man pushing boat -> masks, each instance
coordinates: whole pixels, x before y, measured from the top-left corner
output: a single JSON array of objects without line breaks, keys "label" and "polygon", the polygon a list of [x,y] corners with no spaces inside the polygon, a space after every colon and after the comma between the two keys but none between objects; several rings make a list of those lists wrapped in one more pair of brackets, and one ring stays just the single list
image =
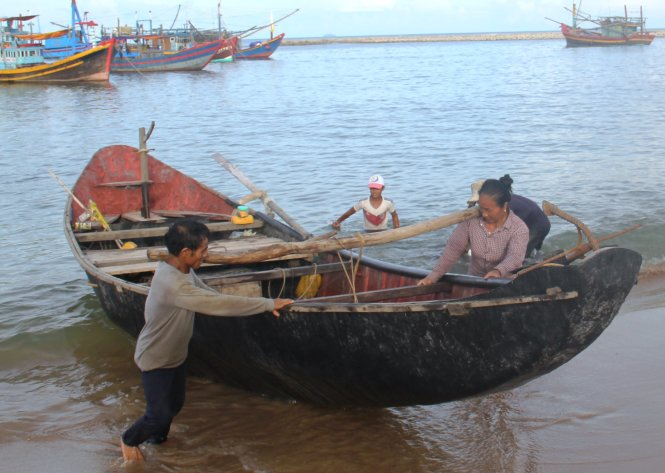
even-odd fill
[{"label": "man pushing boat", "polygon": [[188,345],[193,333],[195,312],[213,316],[246,316],[271,312],[275,317],[279,317],[279,310],[292,303],[291,299],[274,299],[223,295],[206,285],[195,273],[207,255],[210,232],[205,224],[192,220],[183,220],[172,225],[164,237],[169,254],[165,261],[160,262],[155,272],[145,305],[145,323],[138,337],[134,359],[140,370],[146,403],[145,414],[122,434],[121,448],[125,461],[140,461],[144,458],[138,446],[145,442],[160,444],[167,439],[173,418],[180,412],[185,400],[186,376],[185,363],[188,351]]}]

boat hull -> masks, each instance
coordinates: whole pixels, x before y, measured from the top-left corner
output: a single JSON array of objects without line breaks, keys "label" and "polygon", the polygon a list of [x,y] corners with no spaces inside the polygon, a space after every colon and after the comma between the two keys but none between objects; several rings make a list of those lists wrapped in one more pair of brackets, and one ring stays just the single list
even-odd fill
[{"label": "boat hull", "polygon": [[109,80],[111,59],[114,43],[110,41],[99,46],[55,62],[20,68],[0,70],[0,82],[103,82]]},{"label": "boat hull", "polygon": [[653,41],[656,35],[649,33],[637,33],[628,35],[621,37],[612,37],[586,32],[582,29],[574,29],[566,25],[562,25],[561,30],[566,42],[567,47],[592,47],[638,45],[650,45]]},{"label": "boat hull", "polygon": [[286,33],[282,33],[271,40],[262,43],[257,46],[236,51],[233,55],[234,59],[246,60],[261,59],[269,59],[271,56],[277,49],[280,45]]},{"label": "boat hull", "polygon": [[115,73],[158,72],[189,71],[195,71],[202,70],[212,59],[222,46],[225,40],[219,40],[210,42],[198,44],[190,48],[174,53],[162,53],[158,52],[140,55],[136,57],[129,57],[118,52],[113,58],[111,65],[111,71]]},{"label": "boat hull", "polygon": [[225,62],[232,61],[234,52],[237,48],[239,38],[237,36],[233,36],[233,37],[225,39],[223,44],[214,56],[211,62]]}]

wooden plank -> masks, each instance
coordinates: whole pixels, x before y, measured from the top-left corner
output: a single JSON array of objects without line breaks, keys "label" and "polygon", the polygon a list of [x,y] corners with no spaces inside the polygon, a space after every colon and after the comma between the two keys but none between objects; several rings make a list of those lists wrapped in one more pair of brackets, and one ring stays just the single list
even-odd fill
[{"label": "wooden plank", "polygon": [[[105,266],[99,268],[106,273],[117,276],[142,273],[147,272],[154,272],[159,262],[157,261],[143,261],[145,262],[127,263]],[[273,259],[268,261],[282,261],[300,258],[304,259],[309,257],[311,255],[289,255],[282,257]],[[213,264],[203,263],[201,267],[219,266],[221,265]]]},{"label": "wooden plank", "polygon": [[[135,238],[141,238],[160,237],[165,235],[169,227],[161,227],[143,228],[120,230],[94,232],[78,233],[76,235],[78,242],[110,241],[118,239],[125,240]],[[235,231],[249,229],[261,228],[263,225],[263,220],[255,220],[252,224],[238,225],[228,222],[215,222],[206,224],[211,232],[230,231]]]},{"label": "wooden plank", "polygon": [[[154,272],[158,262],[148,260],[146,248],[129,250],[114,249],[102,250],[84,250],[85,256],[94,264],[105,272],[112,275],[133,274],[145,272]],[[228,251],[235,251],[239,249],[243,251],[253,247],[259,248],[283,241],[277,238],[260,235],[250,237],[236,238],[212,241],[209,246],[221,252],[223,248]],[[305,258],[309,259],[310,255],[300,254],[293,254],[271,260],[276,261]],[[203,266],[215,266],[215,263],[204,263]],[[159,248],[166,250],[164,247],[155,247]]]},{"label": "wooden plank", "polygon": [[296,277],[313,274],[324,274],[341,271],[343,270],[343,263],[329,263],[329,264],[301,266],[297,267],[234,274],[205,278],[204,281],[211,286],[218,286],[248,282],[278,279],[289,277]]},{"label": "wooden plank", "polygon": [[163,217],[177,218],[190,217],[201,217],[222,220],[230,221],[232,214],[226,214],[206,212],[187,210],[154,210],[154,209],[150,211]]},{"label": "wooden plank", "polygon": [[[115,249],[95,250],[84,250],[84,253],[89,260],[99,267],[130,264],[149,261],[146,248],[141,248],[129,250]],[[272,237],[268,237],[260,235],[250,237],[226,239],[222,240],[212,240],[208,247],[220,251],[224,250],[229,251],[246,250],[253,247],[260,248],[283,240]],[[154,247],[167,251],[164,246]]]},{"label": "wooden plank", "polygon": [[[138,180],[140,181],[123,181],[113,182],[101,183],[95,185],[98,187],[134,187],[139,186],[141,185],[143,181]],[[151,184],[154,182],[150,180],[146,181]]]},{"label": "wooden plank", "polygon": [[296,302],[284,310],[288,312],[311,313],[368,313],[372,312],[389,313],[424,312],[448,312],[451,317],[468,316],[472,309],[490,308],[514,305],[542,303],[575,299],[579,296],[577,291],[564,292],[559,290],[551,293],[549,289],[547,294],[478,300],[463,301],[459,300],[444,300],[413,302],[390,303],[376,302],[357,303],[345,302],[320,302],[316,299],[310,299]]},{"label": "wooden plank", "polygon": [[[421,295],[448,291],[451,284],[440,282],[429,285],[417,286],[417,285],[394,288],[382,289],[371,291],[356,293],[355,295],[359,303],[366,302],[373,302]],[[342,294],[342,295],[318,297],[306,300],[310,302],[355,302],[353,294]]]}]

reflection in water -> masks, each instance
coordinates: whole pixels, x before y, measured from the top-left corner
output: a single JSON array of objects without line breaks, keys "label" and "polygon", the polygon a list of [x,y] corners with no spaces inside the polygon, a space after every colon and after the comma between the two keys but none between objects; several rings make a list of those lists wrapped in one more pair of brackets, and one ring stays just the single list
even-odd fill
[{"label": "reflection in water", "polygon": [[536,470],[537,448],[528,431],[523,431],[519,420],[523,416],[517,404],[518,397],[511,392],[506,392],[444,405],[408,408],[403,410],[404,421],[410,425],[414,437],[418,437],[431,458],[437,459],[440,470],[431,471],[469,472],[527,472]]}]

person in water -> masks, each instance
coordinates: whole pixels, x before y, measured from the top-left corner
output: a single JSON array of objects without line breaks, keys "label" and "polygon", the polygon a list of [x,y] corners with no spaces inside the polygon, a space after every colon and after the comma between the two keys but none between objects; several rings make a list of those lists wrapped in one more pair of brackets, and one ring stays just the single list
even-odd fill
[{"label": "person in water", "polygon": [[207,255],[210,231],[203,223],[192,220],[183,220],[172,225],[165,236],[165,243],[169,253],[166,260],[158,263],[145,304],[145,323],[138,337],[134,359],[140,370],[146,403],[145,414],[123,433],[121,440],[121,448],[124,459],[128,461],[139,461],[144,458],[138,445],[147,442],[160,444],[167,439],[172,421],[184,405],[186,382],[185,362],[194,325],[195,312],[213,316],[246,316],[270,312],[279,318],[279,310],[292,303],[292,299],[280,299],[254,298],[224,295],[207,286],[195,273]]},{"label": "person in water", "polygon": [[[523,196],[513,193],[512,190],[513,179],[507,174],[499,179],[508,189],[511,194],[510,208],[527,226],[529,230],[529,240],[526,251],[525,256],[527,258],[531,257],[534,251],[539,252],[542,247],[543,241],[550,231],[551,225],[549,218],[543,212],[536,202]],[[468,202],[470,208],[478,202],[478,191],[485,180],[480,180],[471,185],[472,195]]]},{"label": "person in water", "polygon": [[511,195],[509,190],[501,181],[490,179],[484,181],[478,192],[478,204],[482,215],[465,221],[457,225],[447,243],[442,254],[429,274],[417,284],[428,285],[438,281],[446,273],[450,271],[462,255],[470,248],[471,255],[468,273],[472,275],[487,278],[510,278],[522,265],[529,238],[529,232],[525,223],[510,210]]},{"label": "person in water", "polygon": [[331,224],[333,228],[338,229],[341,227],[341,223],[362,208],[364,219],[364,227],[366,231],[375,231],[387,229],[388,223],[387,214],[391,215],[393,228],[399,228],[400,224],[398,215],[396,211],[392,200],[383,197],[382,195],[385,185],[382,176],[378,175],[374,175],[370,177],[368,185],[370,192],[369,198],[359,201]]}]

